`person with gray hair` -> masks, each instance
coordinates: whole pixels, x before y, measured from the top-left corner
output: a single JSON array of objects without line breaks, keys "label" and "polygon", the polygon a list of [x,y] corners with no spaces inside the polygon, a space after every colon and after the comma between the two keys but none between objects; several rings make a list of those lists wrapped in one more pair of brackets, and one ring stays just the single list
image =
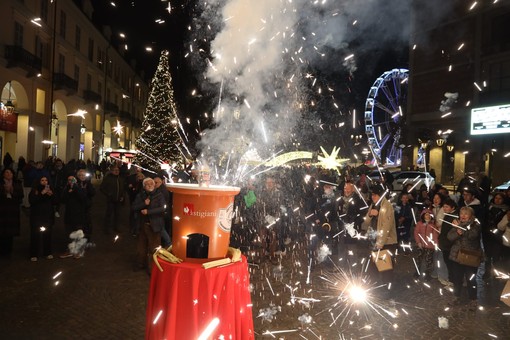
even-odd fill
[{"label": "person with gray hair", "polygon": [[477,267],[463,264],[460,263],[459,255],[460,249],[471,251],[481,251],[481,245],[480,241],[481,233],[481,229],[480,225],[476,220],[475,212],[473,208],[469,206],[460,207],[459,218],[452,221],[454,227],[448,233],[447,237],[453,244],[450,251],[450,260],[452,260],[452,270],[453,268],[452,278],[454,286],[454,292],[455,298],[450,303],[451,306],[457,306],[461,304],[461,292],[464,279],[466,281],[469,300],[469,309],[474,312],[477,308],[477,286],[476,279]]},{"label": "person with gray hair", "polygon": [[136,253],[137,269],[143,269],[147,268],[150,275],[153,263],[152,256],[154,252],[161,244],[161,233],[165,226],[164,217],[165,208],[166,204],[165,199],[160,191],[155,189],[155,181],[151,178],[145,178],[143,181],[143,190],[140,191],[133,202],[132,209],[135,213],[139,214],[138,218],[140,234],[138,236],[137,252]]}]

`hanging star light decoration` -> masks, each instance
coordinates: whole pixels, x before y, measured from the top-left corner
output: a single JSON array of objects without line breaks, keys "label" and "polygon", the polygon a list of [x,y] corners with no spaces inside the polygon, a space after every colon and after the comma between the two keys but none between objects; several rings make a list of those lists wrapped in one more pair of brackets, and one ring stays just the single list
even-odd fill
[{"label": "hanging star light decoration", "polygon": [[341,159],[337,158],[340,149],[335,146],[330,154],[329,155],[321,145],[320,148],[324,156],[318,156],[318,161],[319,159],[318,165],[325,169],[330,169],[339,171],[338,167],[342,167],[342,164],[350,160],[348,159]]},{"label": "hanging star light decoration", "polygon": [[123,127],[117,119],[117,125],[111,129],[119,136],[123,133],[123,131],[124,125]]}]

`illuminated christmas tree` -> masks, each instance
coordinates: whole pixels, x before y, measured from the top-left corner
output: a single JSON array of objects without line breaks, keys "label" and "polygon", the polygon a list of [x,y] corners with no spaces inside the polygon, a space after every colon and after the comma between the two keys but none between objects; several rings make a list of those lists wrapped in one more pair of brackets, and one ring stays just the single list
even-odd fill
[{"label": "illuminated christmas tree", "polygon": [[165,50],[161,54],[158,66],[154,76],[151,82],[151,88],[140,134],[137,139],[135,144],[139,152],[136,156],[134,163],[148,169],[157,172],[160,170],[163,163],[174,164],[180,165],[182,162],[181,154],[179,150],[179,146],[181,139],[177,130],[178,124],[178,119],[176,106],[174,100],[174,91],[171,83],[172,79],[169,69],[168,58],[169,52]]}]

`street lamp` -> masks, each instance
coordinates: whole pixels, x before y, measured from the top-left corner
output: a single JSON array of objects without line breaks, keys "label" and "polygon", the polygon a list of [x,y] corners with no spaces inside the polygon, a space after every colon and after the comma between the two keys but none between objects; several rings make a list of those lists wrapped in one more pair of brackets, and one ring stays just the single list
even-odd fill
[{"label": "street lamp", "polygon": [[10,80],[9,83],[9,91],[8,98],[5,105],[4,105],[8,114],[10,114],[14,113],[14,105],[11,99],[12,84]]}]

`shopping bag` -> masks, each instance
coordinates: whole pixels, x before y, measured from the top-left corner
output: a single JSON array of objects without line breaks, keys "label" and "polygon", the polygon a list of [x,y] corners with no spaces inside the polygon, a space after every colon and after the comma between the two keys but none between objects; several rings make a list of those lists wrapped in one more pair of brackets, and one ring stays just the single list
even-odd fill
[{"label": "shopping bag", "polygon": [[392,256],[389,251],[385,249],[386,250],[373,251],[371,255],[372,260],[375,264],[379,272],[385,271],[394,269],[393,268],[392,260]]}]

